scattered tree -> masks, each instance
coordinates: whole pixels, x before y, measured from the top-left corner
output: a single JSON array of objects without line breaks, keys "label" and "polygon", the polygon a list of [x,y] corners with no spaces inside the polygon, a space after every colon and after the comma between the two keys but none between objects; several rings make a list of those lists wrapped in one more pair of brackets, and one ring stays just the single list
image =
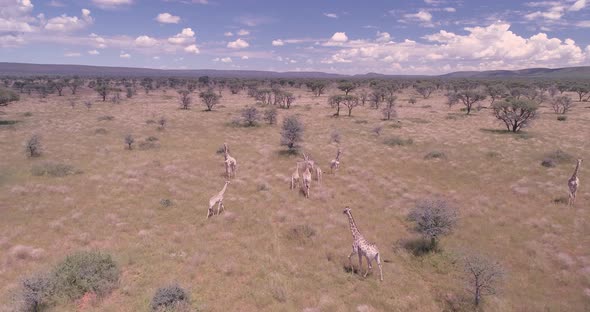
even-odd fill
[{"label": "scattered tree", "polygon": [[37,157],[41,156],[42,150],[41,137],[37,134],[33,134],[25,143],[25,150],[28,156],[31,157]]},{"label": "scattered tree", "polygon": [[345,95],[344,98],[345,96],[343,103],[346,106],[348,110],[348,116],[350,117],[354,108],[360,105],[359,98],[353,95]]},{"label": "scattered tree", "polygon": [[129,134],[124,137],[124,141],[127,148],[127,149],[131,150],[132,148],[132,146],[135,141],[134,137],[130,134]]},{"label": "scattered tree", "polygon": [[157,122],[159,126],[160,131],[161,130],[165,129],[165,127],[167,123],[167,122],[166,118],[162,116],[162,118],[161,116]]},{"label": "scattered tree", "polygon": [[242,110],[241,114],[244,121],[248,127],[251,127],[256,125],[260,118],[258,110],[254,107],[247,107]]},{"label": "scattered tree", "polygon": [[346,93],[344,94],[347,95],[356,88],[356,85],[353,83],[349,81],[343,81],[345,82],[341,82],[338,86],[338,89]]},{"label": "scattered tree", "polygon": [[590,93],[590,86],[589,86],[585,84],[578,84],[573,86],[572,86],[569,90],[578,94],[579,98],[579,102],[582,102],[583,98],[586,94]]},{"label": "scattered tree", "polygon": [[437,198],[432,199],[427,199],[419,201],[414,209],[409,213],[409,220],[416,222],[415,230],[431,240],[431,250],[436,250],[437,244],[437,239],[442,236],[449,234],[455,226],[458,218],[456,209],[448,204],[446,200]]},{"label": "scattered tree", "polygon": [[425,99],[429,98],[433,91],[436,90],[436,86],[430,82],[421,82],[416,85],[415,88],[418,93],[423,96],[424,100]]},{"label": "scattered tree", "polygon": [[276,108],[270,108],[264,111],[264,120],[268,122],[271,125],[276,124],[278,114]]},{"label": "scattered tree", "polygon": [[328,99],[328,103],[332,108],[336,108],[336,112],[332,115],[336,116],[339,116],[340,110],[340,105],[345,101],[346,95],[333,95]]},{"label": "scattered tree", "polygon": [[388,96],[385,101],[386,105],[383,109],[382,112],[384,116],[384,119],[389,120],[392,118],[390,117],[396,117],[397,113],[396,111],[395,104],[397,98],[394,96]]},{"label": "scattered tree", "polygon": [[514,132],[518,132],[522,127],[526,127],[537,116],[538,104],[527,100],[510,99],[512,100],[497,102],[492,105],[493,113],[495,117],[505,123],[508,130]]},{"label": "scattered tree", "polygon": [[179,94],[180,106],[181,109],[187,110],[189,109],[192,102],[192,99],[190,95],[191,94],[190,91],[186,90],[179,90],[178,93]]},{"label": "scattered tree", "polygon": [[70,88],[72,95],[75,95],[79,87],[80,87],[85,83],[78,77],[74,77],[72,80],[68,81],[67,86]]},{"label": "scattered tree", "polygon": [[495,104],[493,103],[498,99],[500,99],[506,96],[509,92],[505,85],[503,84],[492,84],[494,85],[487,86],[486,89],[487,94],[489,95],[492,100],[491,104]]},{"label": "scattered tree", "polygon": [[284,119],[281,134],[281,145],[287,146],[291,151],[297,147],[297,143],[301,142],[303,138],[304,127],[300,120],[295,116],[289,116]]},{"label": "scattered tree", "polygon": [[467,289],[473,295],[475,306],[479,306],[483,297],[489,295],[494,295],[497,291],[498,285],[504,277],[505,273],[502,267],[499,263],[492,260],[481,255],[469,255],[464,258],[464,268],[467,275]]},{"label": "scattered tree", "polygon": [[464,90],[459,92],[450,93],[448,96],[448,102],[449,106],[450,106],[461,101],[466,108],[467,114],[470,114],[474,104],[484,100],[487,96],[482,93],[474,90]]},{"label": "scattered tree", "polygon": [[209,89],[209,90],[204,92],[200,92],[199,96],[206,107],[206,111],[212,111],[215,105],[219,103],[220,96],[213,91],[213,90]]},{"label": "scattered tree", "polygon": [[565,114],[572,108],[573,104],[573,102],[571,98],[567,96],[557,96],[555,97],[554,97],[551,103],[552,107],[556,114]]},{"label": "scattered tree", "polygon": [[94,88],[97,93],[102,97],[103,102],[105,101],[111,90],[110,86],[109,86],[108,82],[102,81],[98,83],[97,84],[95,88]]}]

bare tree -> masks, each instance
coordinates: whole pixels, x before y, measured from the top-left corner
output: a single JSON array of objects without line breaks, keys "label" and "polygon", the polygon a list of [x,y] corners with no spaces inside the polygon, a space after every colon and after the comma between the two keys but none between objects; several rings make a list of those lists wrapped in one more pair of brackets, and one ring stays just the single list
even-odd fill
[{"label": "bare tree", "polygon": [[264,113],[264,120],[268,122],[271,125],[276,124],[277,118],[277,112],[276,108],[268,108]]},{"label": "bare tree", "polygon": [[178,93],[179,94],[180,106],[181,109],[187,110],[190,108],[192,101],[192,99],[190,95],[191,94],[190,91],[186,90],[179,90]]},{"label": "bare tree", "polygon": [[260,118],[258,110],[254,107],[247,107],[242,110],[241,114],[244,121],[248,127],[251,127],[256,125]]},{"label": "bare tree", "polygon": [[410,220],[416,222],[415,230],[431,240],[431,250],[436,250],[438,238],[451,233],[457,222],[458,218],[456,209],[448,204],[446,200],[439,198],[432,198],[419,201],[415,207],[411,211],[408,217]]},{"label": "bare tree", "polygon": [[502,267],[499,263],[479,254],[473,254],[465,257],[464,260],[464,268],[467,275],[467,289],[473,295],[475,306],[479,306],[483,297],[489,295],[493,295],[497,293],[498,285],[503,279],[505,275],[504,269]]},{"label": "bare tree", "polygon": [[395,104],[397,98],[394,96],[390,96],[386,98],[386,105],[383,109],[382,112],[384,116],[384,119],[389,120],[392,118],[390,117],[395,117],[397,116],[397,112],[395,106],[396,102]]},{"label": "bare tree", "polygon": [[28,156],[31,157],[37,157],[41,156],[42,151],[41,138],[38,134],[33,134],[25,143],[25,150]]},{"label": "bare tree", "polygon": [[296,148],[298,143],[302,140],[304,129],[303,125],[299,119],[295,116],[289,116],[284,119],[281,134],[281,145],[285,145],[291,150]]},{"label": "bare tree", "polygon": [[554,97],[551,103],[552,107],[554,110],[556,114],[564,114],[568,112],[572,107],[573,106],[573,102],[571,98],[567,96],[557,96],[555,97]]},{"label": "bare tree", "polygon": [[380,89],[376,89],[372,91],[372,92],[369,96],[369,100],[373,109],[379,109],[381,101],[382,101],[385,93]]},{"label": "bare tree", "polygon": [[199,96],[206,107],[206,111],[212,111],[215,105],[219,103],[219,98],[220,100],[221,96],[215,93],[213,90],[209,89],[208,91],[200,92]]},{"label": "bare tree", "polygon": [[509,101],[495,102],[492,106],[494,116],[505,124],[508,130],[514,132],[518,132],[521,128],[525,127],[537,117],[538,104],[527,100],[522,100],[514,99]]},{"label": "bare tree", "polygon": [[91,101],[85,101],[84,104],[88,111],[89,110],[90,110],[93,104],[93,102]]},{"label": "bare tree", "polygon": [[127,148],[127,149],[131,150],[132,148],[132,146],[135,141],[134,137],[130,134],[129,134],[124,137],[124,141]]}]

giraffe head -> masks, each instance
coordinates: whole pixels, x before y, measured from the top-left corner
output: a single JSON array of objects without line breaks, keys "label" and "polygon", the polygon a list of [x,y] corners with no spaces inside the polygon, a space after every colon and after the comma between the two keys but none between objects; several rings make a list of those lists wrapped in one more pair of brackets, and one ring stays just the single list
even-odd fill
[{"label": "giraffe head", "polygon": [[226,182],[225,180],[225,185],[228,185],[232,182],[228,180]]},{"label": "giraffe head", "polygon": [[347,205],[343,211],[344,214],[346,214],[350,213],[351,210]]}]

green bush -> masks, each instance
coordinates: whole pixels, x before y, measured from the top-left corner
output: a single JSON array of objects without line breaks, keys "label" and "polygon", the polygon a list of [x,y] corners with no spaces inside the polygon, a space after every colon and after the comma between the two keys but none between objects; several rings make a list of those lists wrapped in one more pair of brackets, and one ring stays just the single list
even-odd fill
[{"label": "green bush", "polygon": [[54,289],[54,284],[52,279],[48,276],[40,274],[26,278],[22,280],[21,299],[21,304],[20,311],[29,312],[35,312],[44,310],[48,306],[50,305]]},{"label": "green bush", "polygon": [[56,266],[53,275],[55,286],[56,294],[61,297],[72,299],[79,299],[85,294],[89,292],[95,293],[99,296],[103,296],[111,292],[118,284],[120,272],[118,266],[109,254],[98,252],[88,252],[84,251],[75,253],[68,256],[60,263]]}]

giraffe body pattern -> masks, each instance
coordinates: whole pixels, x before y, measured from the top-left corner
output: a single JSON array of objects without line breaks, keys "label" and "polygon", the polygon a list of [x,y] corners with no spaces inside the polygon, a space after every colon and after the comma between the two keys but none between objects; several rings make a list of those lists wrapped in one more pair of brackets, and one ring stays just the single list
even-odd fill
[{"label": "giraffe body pattern", "polygon": [[225,142],[224,144],[224,157],[225,159],[224,164],[227,178],[235,177],[237,168],[237,160],[229,155],[229,150],[228,146]]},{"label": "giraffe body pattern", "polygon": [[[224,194],[227,188],[227,187],[230,183],[230,181],[226,181],[224,186],[222,190],[216,195],[210,198],[209,203],[209,205],[207,213],[207,220],[210,216],[215,215],[219,215],[221,211],[225,210],[223,203]],[[217,211],[216,214],[213,210],[215,205],[217,205]]]},{"label": "giraffe body pattern", "polygon": [[582,159],[578,159],[576,167],[573,174],[569,180],[568,179],[569,196],[568,205],[572,207],[575,203],[578,187],[579,189],[580,181],[578,175],[582,161]]},{"label": "giraffe body pattern", "polygon": [[367,260],[368,264],[368,268],[364,275],[365,278],[371,269],[372,271],[372,261],[376,260],[379,268],[380,274],[380,281],[383,281],[383,277],[381,260],[379,251],[376,245],[368,242],[360,232],[357,227],[354,220],[349,207],[346,207],[343,212],[348,217],[350,228],[353,237],[352,252],[348,255],[349,262],[351,269],[351,273],[354,273],[352,265],[352,261],[351,257],[357,253],[359,260],[359,273],[363,274],[362,273],[362,261],[363,255]]}]

